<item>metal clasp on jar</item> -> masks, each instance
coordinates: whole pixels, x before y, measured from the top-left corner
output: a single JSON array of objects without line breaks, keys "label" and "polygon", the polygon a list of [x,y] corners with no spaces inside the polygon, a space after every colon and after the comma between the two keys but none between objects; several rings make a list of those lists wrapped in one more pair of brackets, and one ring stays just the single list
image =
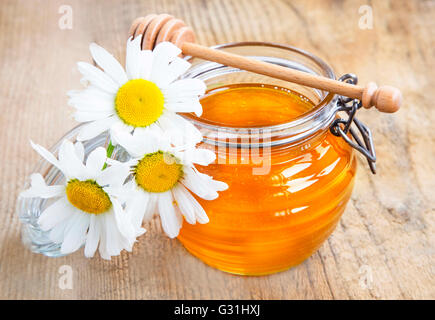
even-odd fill
[{"label": "metal clasp on jar", "polygon": [[[343,111],[347,113],[348,119],[338,118],[330,125],[330,131],[335,135],[342,138],[351,146],[365,156],[367,160],[372,173],[376,175],[376,156],[375,149],[371,132],[369,128],[355,117],[356,112],[360,109],[362,105],[360,100],[356,99],[352,99],[347,97],[339,96],[337,103],[338,108],[337,112]],[[358,81],[357,75],[351,74],[345,74],[338,80],[356,85]],[[352,136],[353,140],[349,137],[348,132]],[[356,126],[352,126],[353,123]]]}]

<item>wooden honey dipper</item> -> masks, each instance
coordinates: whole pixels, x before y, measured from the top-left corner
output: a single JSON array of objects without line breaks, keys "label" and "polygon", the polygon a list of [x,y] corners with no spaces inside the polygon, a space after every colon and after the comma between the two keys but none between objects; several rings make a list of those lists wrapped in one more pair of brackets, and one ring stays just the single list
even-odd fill
[{"label": "wooden honey dipper", "polygon": [[373,82],[369,82],[366,87],[351,84],[281,66],[218,50],[199,45],[194,43],[195,37],[193,30],[182,21],[168,14],[150,14],[145,17],[141,17],[134,20],[130,28],[129,33],[133,38],[142,34],[142,49],[147,50],[153,49],[156,44],[162,42],[167,41],[171,42],[181,49],[184,55],[196,57],[221,64],[291,82],[323,90],[352,98],[361,100],[363,106],[368,109],[374,106],[381,112],[391,113],[395,112],[399,109],[403,99],[400,90],[391,86],[383,86],[379,87]]}]

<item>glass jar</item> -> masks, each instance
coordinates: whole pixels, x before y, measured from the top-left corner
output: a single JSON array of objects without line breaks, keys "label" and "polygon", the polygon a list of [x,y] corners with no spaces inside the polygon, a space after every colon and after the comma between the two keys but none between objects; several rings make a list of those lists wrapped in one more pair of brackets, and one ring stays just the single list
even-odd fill
[{"label": "glass jar", "polygon": [[[24,245],[33,252],[42,254],[51,257],[56,257],[63,256],[60,250],[61,244],[53,242],[49,237],[50,231],[43,231],[38,223],[38,219],[43,211],[52,204],[55,199],[31,198],[18,197],[16,211],[19,217],[21,224],[21,239]],[[48,185],[65,184],[65,178],[62,172],[44,159],[41,159],[35,167],[33,171],[41,174]],[[109,136],[108,132],[104,132],[93,139],[83,142],[85,159],[95,148],[103,146],[107,147],[109,140]],[[50,153],[57,155],[61,144],[66,139],[75,142],[78,133],[85,124],[80,124],[68,132],[53,146],[49,149]],[[120,161],[125,161],[129,160],[129,154],[122,148],[116,146],[111,156]],[[23,190],[30,188],[30,179],[27,180]]]},{"label": "glass jar", "polygon": [[[290,89],[301,94],[314,102],[315,107],[290,122],[267,127],[255,126],[248,128],[224,127],[191,115],[186,116],[203,132],[204,140],[200,147],[212,149],[217,155],[217,162],[207,167],[198,167],[198,171],[211,175],[214,179],[226,182],[230,188],[213,201],[198,199],[210,218],[210,223],[191,225],[185,222],[178,238],[188,251],[209,265],[230,273],[249,275],[260,275],[282,271],[302,262],[315,252],[333,231],[351,195],[356,169],[356,159],[352,148],[343,139],[332,134],[329,129],[337,114],[337,97],[333,94],[202,60],[188,57],[193,66],[184,77],[203,79],[212,95],[214,88],[235,84],[256,83]],[[221,45],[214,48],[335,79],[334,73],[328,65],[318,58],[302,50],[289,46],[270,43],[245,42]]]}]

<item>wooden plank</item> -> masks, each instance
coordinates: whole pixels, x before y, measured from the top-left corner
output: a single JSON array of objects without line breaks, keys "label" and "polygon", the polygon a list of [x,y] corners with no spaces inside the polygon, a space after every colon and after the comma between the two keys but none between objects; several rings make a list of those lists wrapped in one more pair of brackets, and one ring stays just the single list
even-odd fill
[{"label": "wooden plank", "polygon": [[[98,1],[68,1],[73,11],[73,29],[61,30],[58,26],[60,1],[5,1],[0,3],[0,143],[4,157],[0,169],[0,298],[11,299],[104,299],[204,299],[208,298],[247,299],[378,299],[435,299],[434,238],[435,142],[434,125],[435,117],[433,81],[435,74],[435,1],[378,0],[370,2],[374,15],[373,30],[361,30],[358,26],[360,1],[286,1],[236,0],[210,1],[206,0]],[[187,253],[179,243],[163,236],[158,221],[150,222],[147,233],[134,248],[133,254],[125,253],[109,262],[98,259],[85,259],[81,251],[66,257],[54,259],[30,253],[20,243],[18,218],[15,213],[16,196],[39,157],[29,147],[29,138],[49,147],[69,128],[75,126],[65,94],[67,90],[80,87],[75,61],[89,61],[88,44],[94,40],[122,59],[129,24],[135,17],[152,12],[168,12],[184,19],[193,27],[201,44],[210,45],[232,41],[256,40],[288,43],[313,52],[330,63],[339,75],[351,71],[359,76],[362,85],[371,80],[401,88],[405,98],[403,110],[393,116],[380,114],[375,111],[361,111],[360,118],[372,128],[377,149],[379,174],[372,176],[365,163],[361,160],[354,192],[350,203],[336,230],[316,254],[302,264],[288,271],[265,277],[243,277],[229,275],[209,267]],[[59,289],[59,268],[63,265],[71,265],[74,273],[73,290]],[[373,280],[367,288],[363,279],[371,274]]]}]

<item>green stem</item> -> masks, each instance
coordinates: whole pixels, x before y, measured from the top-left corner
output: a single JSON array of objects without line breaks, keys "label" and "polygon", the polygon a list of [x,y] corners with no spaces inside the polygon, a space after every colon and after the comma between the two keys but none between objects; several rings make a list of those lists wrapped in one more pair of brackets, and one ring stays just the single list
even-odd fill
[{"label": "green stem", "polygon": [[[114,146],[110,140],[109,143],[109,144],[107,148],[107,158],[110,158],[112,155],[114,148]],[[107,165],[107,161],[104,165],[102,170],[106,169]]]}]

